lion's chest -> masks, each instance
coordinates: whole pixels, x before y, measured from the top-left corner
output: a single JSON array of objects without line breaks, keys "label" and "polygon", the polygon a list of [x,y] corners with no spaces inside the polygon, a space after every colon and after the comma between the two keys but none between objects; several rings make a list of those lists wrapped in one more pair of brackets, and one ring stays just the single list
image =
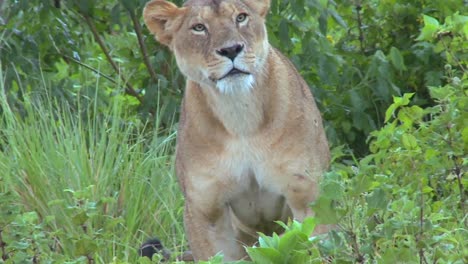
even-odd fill
[{"label": "lion's chest", "polygon": [[220,160],[220,166],[227,170],[227,174],[220,177],[230,177],[233,184],[228,202],[237,219],[245,225],[258,231],[262,230],[267,231],[277,226],[272,221],[279,220],[286,220],[290,215],[290,211],[280,190],[271,185],[269,172],[275,168],[270,168],[269,159],[270,150],[265,146],[253,140],[240,139],[228,143],[223,156]]}]

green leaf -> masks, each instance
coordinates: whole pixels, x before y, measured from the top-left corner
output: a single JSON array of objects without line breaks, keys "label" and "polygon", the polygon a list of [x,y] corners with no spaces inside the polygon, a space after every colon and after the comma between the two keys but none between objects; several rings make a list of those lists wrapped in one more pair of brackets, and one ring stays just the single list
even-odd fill
[{"label": "green leaf", "polygon": [[319,29],[323,36],[327,34],[328,24],[328,13],[326,9],[324,9],[320,14],[318,21],[319,21]]},{"label": "green leaf", "polygon": [[335,224],[338,222],[338,218],[336,210],[333,208],[331,199],[325,197],[321,197],[315,201],[311,206],[314,212],[315,212],[315,216],[319,221],[320,223],[327,224]]},{"label": "green leaf", "polygon": [[84,211],[81,212],[73,216],[72,220],[75,225],[79,226],[84,224],[89,218],[86,212]]},{"label": "green leaf", "polygon": [[464,25],[462,31],[465,39],[468,39],[468,23]]},{"label": "green leaf", "polygon": [[336,22],[344,28],[348,28],[348,26],[346,22],[335,10],[331,9],[328,10],[329,13]]},{"label": "green leaf", "polygon": [[81,13],[88,16],[92,16],[92,14],[94,7],[94,1],[88,0],[80,0],[74,2],[78,2],[78,8]]},{"label": "green leaf", "polygon": [[262,233],[260,233],[259,242],[260,247],[266,247],[277,248],[279,243],[280,238],[275,232],[272,236],[268,236]]},{"label": "green leaf", "polygon": [[465,145],[468,145],[468,127],[464,127],[461,133],[462,134],[462,138]]},{"label": "green leaf", "polygon": [[39,218],[36,212],[32,211],[34,212],[28,212],[23,214],[22,216],[22,220],[27,223],[32,224],[36,224],[39,219]]},{"label": "green leaf", "polygon": [[387,108],[385,115],[385,122],[388,122],[393,115],[394,117],[394,113],[399,107],[408,105],[410,101],[410,98],[415,94],[413,93],[406,93],[402,96],[404,97],[393,97],[394,103]]},{"label": "green leaf", "polygon": [[402,71],[406,71],[407,69],[404,62],[404,59],[399,50],[400,49],[394,48],[396,47],[391,47],[390,51],[389,58],[393,66],[398,70]]},{"label": "green leaf", "polygon": [[366,200],[368,204],[369,208],[378,209],[384,210],[387,206],[388,201],[387,201],[386,197],[386,193],[380,188],[378,188],[374,190],[371,195],[366,197]]},{"label": "green leaf", "polygon": [[394,113],[397,108],[397,105],[393,104],[389,106],[385,113],[385,121],[386,123],[391,119],[389,118],[393,117]]},{"label": "green leaf", "polygon": [[282,44],[286,46],[286,47],[290,47],[291,45],[291,40],[289,34],[289,29],[288,22],[286,19],[282,19],[279,25],[279,29],[278,27],[279,33],[279,38]]},{"label": "green leaf", "polygon": [[87,238],[82,238],[75,242],[75,250],[77,255],[84,256],[85,256],[94,252],[97,250],[97,245],[95,241],[93,239],[89,238],[85,237]]},{"label": "green leaf", "polygon": [[446,87],[429,87],[430,94],[432,98],[439,100],[443,100],[447,98],[450,95],[447,91]]},{"label": "green leaf", "polygon": [[307,250],[296,250],[298,251],[294,251],[291,256],[287,259],[287,263],[311,263],[310,261],[311,257],[308,252]]},{"label": "green leaf", "polygon": [[276,249],[272,248],[255,248],[251,247],[246,249],[248,254],[252,260],[256,263],[263,264],[278,264],[283,263],[283,257],[280,252]]},{"label": "green leaf", "polygon": [[301,230],[304,234],[308,236],[312,235],[313,232],[316,226],[316,222],[317,222],[315,218],[313,217],[308,217],[303,221],[302,225],[302,229]]},{"label": "green leaf", "polygon": [[294,230],[284,233],[280,238],[280,239],[278,247],[279,252],[284,256],[286,256],[292,254],[292,251],[300,249],[304,247],[306,242],[308,242],[308,236],[300,231],[301,230]]},{"label": "green leaf", "polygon": [[404,133],[402,136],[402,142],[404,147],[409,150],[414,150],[418,148],[418,144],[416,138],[412,134]]},{"label": "green leaf", "polygon": [[423,41],[429,41],[433,39],[435,35],[435,33],[439,30],[440,26],[438,20],[430,16],[424,15],[423,16],[424,22],[424,26],[420,34],[416,40]]},{"label": "green leaf", "polygon": [[424,186],[422,190],[422,193],[427,194],[427,193],[431,193],[433,192],[433,188],[432,188],[429,186]]},{"label": "green leaf", "polygon": [[138,2],[133,0],[121,0],[118,2],[121,2],[125,8],[131,11],[132,10],[136,9],[138,4]]}]

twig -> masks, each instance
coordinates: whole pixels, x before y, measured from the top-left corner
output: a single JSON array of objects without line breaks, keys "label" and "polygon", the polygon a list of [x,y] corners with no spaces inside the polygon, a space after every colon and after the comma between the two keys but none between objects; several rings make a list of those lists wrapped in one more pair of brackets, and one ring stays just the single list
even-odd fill
[{"label": "twig", "polygon": [[462,181],[462,170],[458,163],[457,162],[457,158],[459,157],[453,156],[452,159],[454,161],[455,165],[454,172],[457,177],[457,179],[460,195],[460,204],[462,211],[463,215],[466,215],[465,208],[465,204],[464,189]]},{"label": "twig", "polygon": [[360,49],[362,53],[365,53],[364,46],[364,34],[362,28],[362,21],[360,13],[361,9],[362,11],[362,6],[360,1],[358,0],[355,3],[355,7],[356,11],[357,19],[359,33]]},{"label": "twig", "polygon": [[127,8],[127,10],[130,15],[135,31],[140,48],[140,49],[142,53],[144,64],[145,64],[149,74],[154,83],[158,83],[158,79],[156,73],[149,60],[148,52],[143,40],[143,36],[141,28],[139,21],[134,12],[134,10]]},{"label": "twig", "polygon": [[90,70],[104,78],[110,81],[115,84],[117,84],[117,83],[114,79],[107,75],[92,67],[86,64],[81,62],[82,61],[77,60],[74,58],[64,54],[59,54],[62,56],[73,62]]},{"label": "twig", "polygon": [[35,264],[40,263],[40,257],[39,259],[40,254],[38,247],[37,249],[36,241],[33,239],[32,238],[31,243],[33,247],[34,257],[33,255],[32,263],[34,263]]},{"label": "twig", "polygon": [[2,252],[1,260],[6,261],[9,257],[7,251],[6,253],[6,248],[7,244],[3,241],[2,233],[3,231],[4,230],[0,229],[0,248]]},{"label": "twig", "polygon": [[96,27],[92,19],[89,15],[85,14],[81,14],[84,18],[92,33],[95,40],[98,44],[105,55],[108,61],[111,65],[114,70],[120,77],[122,81],[125,85],[126,87],[125,92],[130,95],[138,99],[140,103],[144,103],[140,95],[131,85],[121,73],[119,68],[110,55],[104,43],[99,35]]},{"label": "twig", "polygon": [[[458,156],[452,155],[451,158],[454,163],[455,167],[454,166],[453,171],[456,176],[460,194],[460,205],[463,215],[466,215],[465,208],[465,196],[464,187],[462,181],[462,174],[463,174],[461,166],[458,163]],[[449,147],[453,149],[453,140],[451,134],[451,125],[447,125],[448,137],[447,141],[446,141],[449,146]]]},{"label": "twig", "polygon": [[[421,179],[419,184],[420,190],[420,212],[419,219],[420,231],[418,235],[416,236],[416,240],[417,244],[421,244],[419,242],[423,239],[424,233],[424,203],[423,186],[422,179]],[[422,246],[418,251],[420,262],[420,264],[424,264],[424,263],[428,264],[424,254],[424,250]]]},{"label": "twig", "polygon": [[89,264],[91,264],[95,263],[95,261],[93,257],[89,254],[87,255],[86,256],[87,260]]},{"label": "twig", "polygon": [[355,257],[356,259],[354,260],[358,263],[364,263],[365,259],[363,255],[361,254],[359,245],[357,239],[356,233],[354,231],[354,225],[352,219],[350,219],[351,229],[351,231],[347,231],[348,234],[351,238],[352,242],[351,246],[353,250],[356,255]]}]

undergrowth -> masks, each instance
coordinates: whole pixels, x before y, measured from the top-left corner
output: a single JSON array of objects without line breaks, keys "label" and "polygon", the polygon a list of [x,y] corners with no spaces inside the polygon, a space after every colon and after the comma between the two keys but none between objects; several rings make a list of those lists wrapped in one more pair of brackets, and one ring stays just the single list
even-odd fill
[{"label": "undergrowth", "polygon": [[74,112],[64,103],[53,101],[45,95],[29,94],[25,96],[25,112],[21,114],[12,111],[9,104],[5,99],[4,92],[1,88],[0,107],[3,111],[0,121],[0,247],[1,263],[108,263],[114,258],[131,263],[135,262],[139,245],[145,240],[156,235],[160,236],[169,247],[183,246],[184,237],[181,222],[182,198],[172,172],[173,149],[175,133],[171,126],[160,133],[150,133],[142,129],[137,119],[128,118],[121,112],[122,106],[117,103],[101,115],[92,106]]}]

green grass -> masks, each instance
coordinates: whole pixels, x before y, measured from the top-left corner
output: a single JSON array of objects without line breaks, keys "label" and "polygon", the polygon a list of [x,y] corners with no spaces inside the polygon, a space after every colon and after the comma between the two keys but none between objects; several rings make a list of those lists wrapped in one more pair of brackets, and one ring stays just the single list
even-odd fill
[{"label": "green grass", "polygon": [[[184,242],[182,216],[183,200],[173,172],[173,149],[175,137],[174,129],[168,128],[164,136],[151,132],[144,132],[144,125],[133,122],[120,110],[124,107],[117,102],[102,114],[96,116],[96,103],[73,111],[67,104],[55,101],[46,96],[26,95],[21,116],[7,101],[4,88],[0,87],[0,208],[0,233],[12,263],[27,263],[38,257],[40,264],[52,260],[61,262],[86,263],[92,258],[98,263],[110,263],[115,257],[120,261],[135,263],[137,259],[137,249],[144,240],[154,236],[160,237],[171,250],[181,250]],[[158,131],[158,121],[156,116],[155,128],[146,130]]]}]

